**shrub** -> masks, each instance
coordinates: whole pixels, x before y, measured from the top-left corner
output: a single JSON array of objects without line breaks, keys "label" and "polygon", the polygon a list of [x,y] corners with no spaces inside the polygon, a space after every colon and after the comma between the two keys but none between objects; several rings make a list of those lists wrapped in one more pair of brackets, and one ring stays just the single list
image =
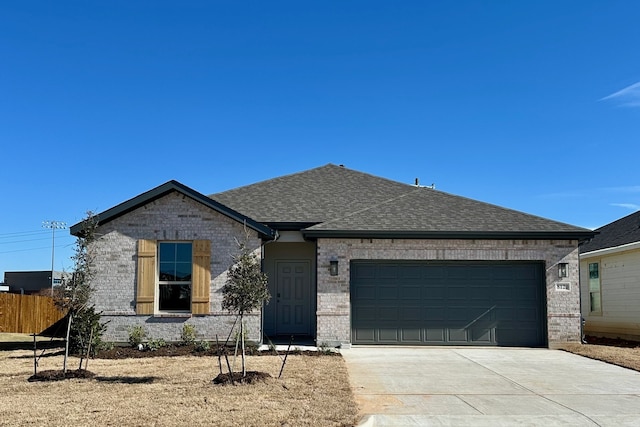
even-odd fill
[{"label": "shrub", "polygon": [[196,337],[197,335],[195,326],[191,324],[184,324],[182,329],[181,336],[181,345],[193,345],[196,341]]},{"label": "shrub", "polygon": [[129,328],[129,335],[128,340],[129,344],[133,347],[137,347],[142,344],[147,336],[146,332],[143,326],[137,325]]},{"label": "shrub", "polygon": [[211,346],[209,342],[204,340],[199,340],[201,341],[196,342],[194,347],[195,351],[200,352],[204,352],[209,351]]},{"label": "shrub", "polygon": [[150,351],[156,351],[161,348],[166,346],[167,345],[165,340],[161,338],[157,339],[149,339],[148,343],[146,344],[146,348]]},{"label": "shrub", "polygon": [[95,352],[103,347],[102,336],[106,328],[106,323],[101,323],[101,313],[96,313],[93,305],[76,312],[74,319],[72,323],[69,338],[69,351],[74,354],[84,354],[88,347],[90,337],[91,339],[91,355],[95,355]]}]

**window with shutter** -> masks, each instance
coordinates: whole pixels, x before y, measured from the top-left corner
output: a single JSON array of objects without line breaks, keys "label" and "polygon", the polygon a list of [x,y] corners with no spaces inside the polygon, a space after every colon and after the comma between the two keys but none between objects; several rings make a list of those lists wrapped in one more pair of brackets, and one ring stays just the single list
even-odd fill
[{"label": "window with shutter", "polygon": [[136,310],[137,314],[172,313],[190,313],[203,315],[209,313],[210,285],[210,259],[211,245],[209,240],[196,240],[192,242],[178,241],[170,241],[140,240],[138,244],[138,264]]}]

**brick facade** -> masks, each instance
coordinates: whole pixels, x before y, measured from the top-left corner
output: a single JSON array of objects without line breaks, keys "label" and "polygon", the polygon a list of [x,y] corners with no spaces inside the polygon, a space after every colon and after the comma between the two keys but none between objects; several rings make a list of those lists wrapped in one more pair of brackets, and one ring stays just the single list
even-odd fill
[{"label": "brick facade", "polygon": [[[162,338],[168,341],[178,341],[184,323],[194,324],[200,339],[215,340],[216,335],[225,340],[236,317],[222,310],[222,289],[226,280],[226,273],[232,262],[232,255],[238,251],[237,241],[245,241],[245,230],[242,224],[176,192],[173,192],[115,219],[100,227],[97,232],[98,239],[95,244],[96,257],[93,300],[97,311],[101,311],[103,321],[109,321],[103,340],[126,343],[130,326],[143,325],[151,338]],[[212,247],[211,260],[210,315],[206,316],[165,317],[135,315],[136,295],[137,243],[139,239],[186,241],[209,239]],[[256,314],[245,318],[250,340],[260,341],[260,329],[260,315]],[[251,231],[248,244],[259,257],[261,253],[261,241],[256,231]]]},{"label": "brick facade", "polygon": [[[194,324],[201,339],[214,340],[217,335],[223,339],[229,334],[235,316],[222,311],[222,288],[226,280],[226,273],[238,248],[236,243],[245,239],[245,230],[242,224],[177,192],[173,192],[108,222],[99,228],[96,246],[96,268],[94,301],[97,311],[102,311],[104,320],[109,321],[104,339],[108,341],[127,342],[130,327],[142,324],[151,338],[162,338],[168,341],[178,341],[184,323]],[[350,265],[351,260],[540,261],[546,265],[546,307],[548,342],[550,347],[563,342],[579,341],[581,337],[579,293],[578,244],[577,240],[475,240],[417,239],[329,239],[321,238],[317,240],[316,287],[316,340],[317,344],[347,345],[351,342]],[[136,305],[137,241],[141,239],[188,241],[206,239],[211,241],[211,257],[210,314],[205,316],[182,316],[136,315]],[[248,317],[246,322],[250,340],[261,341],[262,315],[258,313]],[[568,263],[569,276],[561,281],[569,284],[569,289],[557,289],[558,276],[557,267],[558,262]],[[260,256],[262,252],[262,242],[257,232],[251,230],[249,245]],[[329,275],[329,262],[333,257],[339,260],[339,272],[337,276]]]},{"label": "brick facade", "polygon": [[[317,343],[346,344],[351,343],[350,294],[350,260],[430,260],[451,261],[455,260],[476,261],[543,261],[546,267],[547,327],[549,347],[565,342],[577,342],[581,339],[579,297],[578,244],[577,240],[485,240],[363,239],[319,239],[317,243]],[[570,284],[570,290],[555,290],[558,279],[557,266],[559,262],[568,263],[568,276],[560,281]],[[329,274],[329,264],[332,257],[339,260],[339,273],[336,277]]]}]

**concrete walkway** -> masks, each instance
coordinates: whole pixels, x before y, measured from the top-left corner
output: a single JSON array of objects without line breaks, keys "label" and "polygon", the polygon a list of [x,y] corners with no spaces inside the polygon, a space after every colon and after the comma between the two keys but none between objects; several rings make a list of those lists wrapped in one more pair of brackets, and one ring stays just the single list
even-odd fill
[{"label": "concrete walkway", "polygon": [[477,348],[355,347],[341,351],[347,364],[350,380],[363,416],[361,425],[374,426],[509,426],[517,425],[538,426],[640,426],[640,373],[635,371],[592,360],[558,350],[537,349]]}]

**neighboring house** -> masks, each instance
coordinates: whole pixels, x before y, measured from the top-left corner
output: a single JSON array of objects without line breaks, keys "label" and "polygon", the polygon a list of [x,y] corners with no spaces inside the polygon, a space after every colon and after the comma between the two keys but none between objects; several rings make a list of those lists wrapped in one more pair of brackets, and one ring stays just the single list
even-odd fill
[{"label": "neighboring house", "polygon": [[640,340],[640,211],[634,213],[595,230],[599,233],[591,240],[580,246],[580,278],[582,294],[582,312],[585,319],[584,334],[594,336]]},{"label": "neighboring house", "polygon": [[[173,180],[99,214],[94,302],[108,322],[105,340],[126,341],[131,325],[144,325],[151,336],[178,341],[183,323],[193,324],[204,339],[227,338],[235,317],[222,310],[222,288],[238,242],[248,237],[248,245],[262,260],[272,298],[261,312],[247,318],[250,338],[257,341],[294,336],[329,345],[372,344],[546,346],[580,339],[580,313],[578,275],[578,243],[593,236],[592,231],[426,188],[408,185],[330,164],[317,168],[206,196]],[[70,231],[77,236],[81,225],[77,223]]]},{"label": "neighboring house", "polygon": [[[12,293],[33,294],[38,294],[51,295],[52,285],[52,270],[45,271],[7,271],[4,275],[4,285],[9,286],[8,291]],[[53,286],[60,285],[63,272],[57,271],[53,271]]]}]

